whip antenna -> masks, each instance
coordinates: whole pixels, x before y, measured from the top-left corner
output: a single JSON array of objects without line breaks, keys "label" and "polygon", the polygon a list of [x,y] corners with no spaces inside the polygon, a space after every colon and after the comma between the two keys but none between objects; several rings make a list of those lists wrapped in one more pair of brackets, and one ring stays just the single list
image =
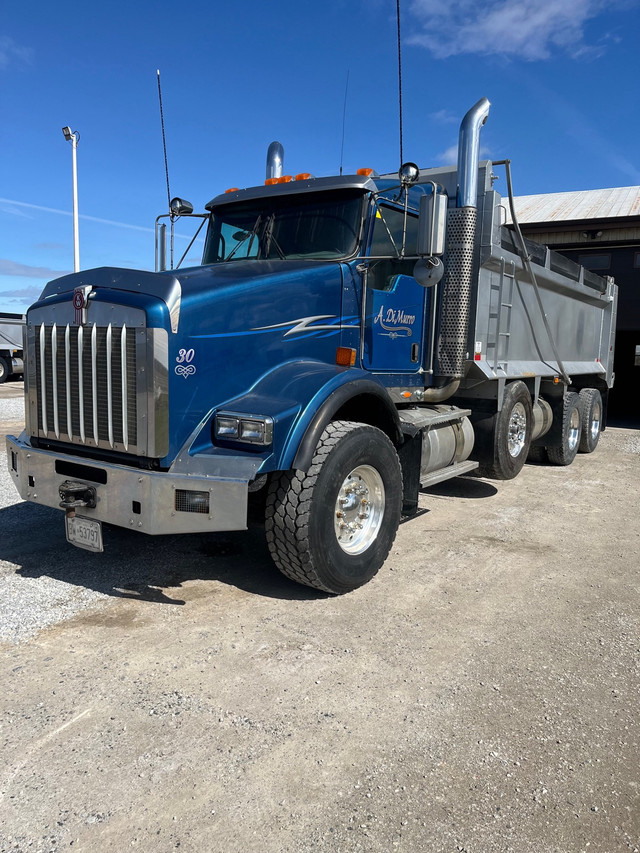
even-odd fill
[{"label": "whip antenna", "polygon": [[343,169],[343,160],[344,142],[345,136],[346,114],[347,99],[349,79],[349,75],[350,71],[348,69],[347,74],[345,89],[343,109],[342,134],[341,150],[340,161],[340,168],[339,173],[342,177]]},{"label": "whip antenna", "polygon": [[159,69],[157,69],[157,80],[159,103],[161,123],[163,146],[167,192],[168,208],[170,211],[170,203],[171,199],[169,183],[168,163],[167,156],[165,131],[164,122],[160,75]]},{"label": "whip antenna", "polygon": [[399,105],[399,137],[400,159],[401,166],[403,162],[403,126],[402,103],[402,71],[401,48],[401,33],[400,10],[400,0],[396,0],[397,24],[397,41],[398,63],[398,83]]}]

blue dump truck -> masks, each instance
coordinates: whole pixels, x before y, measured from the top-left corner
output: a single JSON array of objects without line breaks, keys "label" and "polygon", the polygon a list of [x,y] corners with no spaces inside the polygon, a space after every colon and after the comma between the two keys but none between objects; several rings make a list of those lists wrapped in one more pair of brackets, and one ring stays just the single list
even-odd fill
[{"label": "blue dump truck", "polygon": [[[246,529],[249,510],[262,512],[269,550],[278,568],[291,579],[329,593],[343,594],[371,580],[387,558],[402,515],[416,513],[420,489],[469,472],[496,479],[515,478],[528,458],[568,466],[578,451],[593,452],[606,420],[607,393],[611,386],[616,303],[615,284],[524,238],[517,227],[505,227],[505,203],[493,187],[495,163],[478,161],[479,138],[490,104],[483,98],[462,119],[457,167],[426,169],[405,162],[397,173],[379,175],[370,169],[334,177],[283,174],[281,145],[270,146],[265,186],[229,189],[206,204],[206,237],[201,265],[166,270],[161,255],[156,273],[114,268],[91,269],[51,281],[27,314],[25,364],[26,428],[20,437],[8,437],[8,468],[23,499],[65,511],[67,541],[86,550],[103,551],[107,523],[150,534],[197,533]],[[172,220],[193,211],[187,201],[172,200]]]}]

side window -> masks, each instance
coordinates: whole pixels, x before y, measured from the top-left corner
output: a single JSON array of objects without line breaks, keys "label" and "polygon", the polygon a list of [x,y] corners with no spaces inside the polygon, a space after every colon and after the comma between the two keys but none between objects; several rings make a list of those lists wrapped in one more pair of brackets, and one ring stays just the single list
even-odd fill
[{"label": "side window", "polygon": [[[374,256],[399,256],[402,248],[402,240],[404,221],[404,211],[384,206],[377,208],[370,254]],[[405,244],[405,254],[414,255],[416,251],[418,218],[410,212],[407,216],[407,232]]]},{"label": "side window", "polygon": [[[377,290],[392,290],[399,275],[412,275],[415,262],[415,258],[408,260],[399,258],[402,249],[404,220],[404,211],[394,208],[382,206],[377,208],[370,251],[371,257],[384,256],[378,260],[372,259],[369,266],[368,286]],[[405,255],[415,256],[416,251],[418,220],[417,216],[407,213],[407,231],[405,241]]]}]

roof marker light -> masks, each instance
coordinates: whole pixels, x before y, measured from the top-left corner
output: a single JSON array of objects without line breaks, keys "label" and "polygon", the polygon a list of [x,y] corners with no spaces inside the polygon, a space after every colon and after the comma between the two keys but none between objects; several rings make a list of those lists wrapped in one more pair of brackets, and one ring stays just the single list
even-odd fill
[{"label": "roof marker light", "polygon": [[314,177],[310,174],[312,173],[303,172],[305,173],[300,173],[295,176],[295,180],[297,181],[308,180],[313,178]]},{"label": "roof marker light", "polygon": [[225,189],[225,193],[229,193],[238,191],[239,188],[235,187],[233,187],[226,190]]},{"label": "roof marker light", "polygon": [[357,175],[359,175],[369,177],[375,172],[372,168],[361,168],[357,170]]}]

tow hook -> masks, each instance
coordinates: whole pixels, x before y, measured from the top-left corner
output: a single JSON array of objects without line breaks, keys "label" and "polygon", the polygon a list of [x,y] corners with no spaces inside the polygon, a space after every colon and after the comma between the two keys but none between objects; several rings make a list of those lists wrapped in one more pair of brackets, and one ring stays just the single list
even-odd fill
[{"label": "tow hook", "polygon": [[71,517],[75,515],[75,509],[78,507],[95,508],[96,504],[96,488],[81,482],[68,480],[59,485],[59,494],[61,498],[60,506],[67,511],[67,515]]}]

